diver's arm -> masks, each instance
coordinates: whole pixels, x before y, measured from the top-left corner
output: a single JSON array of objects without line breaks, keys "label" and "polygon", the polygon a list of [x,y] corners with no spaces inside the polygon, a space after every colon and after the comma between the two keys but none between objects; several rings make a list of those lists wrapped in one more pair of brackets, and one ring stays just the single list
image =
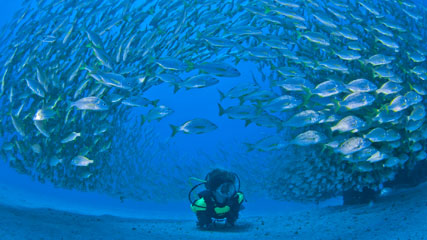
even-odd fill
[{"label": "diver's arm", "polygon": [[241,206],[244,200],[244,196],[242,192],[237,192],[230,200],[229,204],[230,208],[230,210],[227,214],[226,219],[227,217],[227,223],[228,223],[233,226],[238,217]]},{"label": "diver's arm", "polygon": [[211,197],[210,199],[211,193],[208,191],[204,191],[198,194],[200,198],[192,203],[191,206],[192,211],[196,213],[197,219],[198,219],[197,226],[202,227],[206,226],[207,228],[212,222],[212,218],[214,210],[211,201]]}]

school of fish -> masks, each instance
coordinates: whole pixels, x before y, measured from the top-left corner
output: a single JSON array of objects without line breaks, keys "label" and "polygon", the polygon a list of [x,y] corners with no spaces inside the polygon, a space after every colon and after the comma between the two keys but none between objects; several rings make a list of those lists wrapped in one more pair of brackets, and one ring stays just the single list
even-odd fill
[{"label": "school of fish", "polygon": [[[115,142],[115,126],[125,120],[134,107],[149,107],[149,112],[141,117],[140,124],[162,119],[175,112],[159,99],[146,99],[143,94],[149,89],[162,84],[172,85],[174,93],[183,88],[196,92],[198,88],[213,87],[225,77],[229,82],[247,72],[257,71],[261,76],[227,90],[219,89],[218,115],[273,129],[278,133],[247,144],[248,150],[285,152],[294,151],[302,158],[282,160],[293,163],[275,181],[273,191],[278,198],[297,200],[323,200],[351,188],[360,190],[366,187],[379,191],[382,183],[393,179],[399,169],[414,167],[418,161],[425,161],[427,157],[427,129],[425,103],[427,72],[426,9],[408,0],[373,1],[369,0],[269,0],[251,1],[247,0],[203,1],[192,0],[122,1],[96,0],[81,1],[67,0],[24,0],[22,8],[15,14],[13,20],[0,30],[0,49],[0,116],[2,145],[1,153],[11,166],[42,181],[48,180],[62,187],[94,189],[98,183],[93,176],[107,166],[115,146],[127,146]],[[172,134],[201,134],[218,129],[216,124],[202,117],[171,125]],[[257,69],[237,68],[238,63],[256,63]],[[225,100],[237,100],[228,107]],[[290,140],[282,136],[284,132],[291,136]]]}]

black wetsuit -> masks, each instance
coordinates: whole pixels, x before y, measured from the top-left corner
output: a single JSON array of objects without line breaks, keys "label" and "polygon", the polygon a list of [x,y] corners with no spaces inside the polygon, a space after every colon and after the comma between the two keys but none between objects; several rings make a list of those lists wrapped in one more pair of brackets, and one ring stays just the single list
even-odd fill
[{"label": "black wetsuit", "polygon": [[[243,194],[240,192],[238,192],[228,199],[223,203],[217,202],[212,192],[208,190],[204,190],[198,194],[199,200],[193,202],[192,207],[199,207],[195,210],[198,220],[197,225],[200,227],[207,226],[212,223],[212,218],[221,219],[226,218],[226,222],[230,225],[234,225],[235,221],[237,220],[241,205],[243,201]],[[202,204],[204,199],[205,205]]]}]

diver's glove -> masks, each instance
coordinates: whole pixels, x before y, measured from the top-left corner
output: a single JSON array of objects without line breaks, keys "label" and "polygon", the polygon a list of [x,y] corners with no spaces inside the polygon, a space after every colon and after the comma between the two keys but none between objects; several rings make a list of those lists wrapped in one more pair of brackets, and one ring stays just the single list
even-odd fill
[{"label": "diver's glove", "polygon": [[240,209],[241,204],[240,204],[238,200],[239,196],[237,194],[233,195],[229,200],[228,198],[227,205],[230,206],[231,211],[239,211]]},{"label": "diver's glove", "polygon": [[203,228],[206,226],[207,227],[212,224],[212,219],[209,214],[205,211],[200,211],[199,213],[198,211],[196,215],[198,220],[197,225],[198,227]]}]

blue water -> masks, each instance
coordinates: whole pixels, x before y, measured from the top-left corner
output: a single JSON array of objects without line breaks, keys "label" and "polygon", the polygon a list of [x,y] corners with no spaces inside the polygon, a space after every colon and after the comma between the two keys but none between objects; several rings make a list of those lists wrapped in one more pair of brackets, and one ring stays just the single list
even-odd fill
[{"label": "blue water", "polygon": [[[219,116],[217,104],[220,100],[217,90],[226,91],[239,83],[250,81],[254,75],[256,79],[261,76],[253,62],[241,62],[237,67],[242,75],[237,78],[221,78],[220,83],[212,87],[204,88],[193,91],[180,90],[173,94],[173,88],[165,83],[149,90],[144,95],[149,99],[160,99],[162,104],[174,109],[175,113],[160,121],[151,123],[159,137],[158,141],[168,141],[170,148],[181,154],[197,158],[199,153],[214,156],[218,151],[218,146],[225,146],[225,149],[238,153],[246,151],[243,142],[253,142],[262,137],[275,133],[275,129],[258,127],[253,124],[246,127],[244,121],[228,119],[224,116]],[[0,160],[0,193],[10,193],[5,195],[0,194],[0,203],[36,208],[52,208],[86,214],[100,215],[107,214],[119,216],[142,218],[175,219],[195,219],[194,214],[189,210],[187,199],[170,199],[166,201],[155,199],[148,201],[139,201],[132,199],[126,199],[122,202],[119,197],[97,192],[82,192],[57,188],[51,182],[41,183],[36,181],[30,176],[20,174]],[[305,209],[312,209],[319,206],[314,203],[298,203],[272,200],[263,192],[258,195],[256,193],[252,195],[245,212],[241,216],[280,215],[280,211],[289,211]],[[207,118],[218,126],[217,130],[200,135],[188,134],[177,134],[174,138],[170,137],[171,133],[170,124],[180,124],[197,117]],[[14,12],[20,8],[20,1],[0,0],[0,27],[10,21]],[[256,153],[260,157],[258,162],[250,166],[251,169],[263,169],[265,165],[262,156],[268,157],[268,153]],[[343,204],[339,196],[321,203],[320,206],[337,205]],[[205,168],[197,174],[193,177],[203,178],[207,172]],[[132,114],[138,115],[147,111],[145,110],[135,109]],[[228,106],[234,102],[226,99],[222,104]],[[168,175],[171,169],[164,169],[165,177],[173,177]],[[427,1],[416,0],[417,3],[427,5]],[[221,162],[217,167],[227,167],[225,162]],[[246,183],[242,181],[243,191]],[[162,189],[166,194],[168,189]],[[234,161],[240,161],[237,157]]]},{"label": "blue water", "polygon": [[[178,149],[186,154],[195,155],[201,151],[206,153],[215,152],[218,145],[231,146],[243,141],[249,142],[274,131],[270,129],[257,127],[253,124],[245,127],[244,122],[229,119],[225,116],[219,117],[218,110],[219,95],[217,90],[226,91],[238,83],[247,81],[254,76],[259,77],[254,64],[247,62],[241,62],[238,67],[241,72],[240,78],[222,78],[219,84],[213,87],[200,89],[196,91],[189,91],[183,90],[173,93],[173,88],[165,84],[149,90],[144,95],[149,99],[161,99],[161,103],[173,109],[176,113],[161,121],[152,123],[164,141],[170,139],[174,149]],[[78,212],[107,213],[126,216],[138,216],[138,214],[128,214],[139,207],[145,210],[149,208],[144,204],[130,200],[125,200],[125,205],[116,197],[111,197],[105,194],[81,192],[74,190],[65,190],[54,187],[50,182],[42,184],[28,176],[17,173],[4,162],[0,162],[0,182],[12,189],[28,193],[27,198],[34,197],[34,199],[25,199],[25,204],[21,199],[17,201],[16,205],[22,204],[26,206],[39,207],[49,207],[61,209],[71,209]],[[179,124],[196,117],[208,118],[218,126],[217,130],[205,134],[195,135],[178,134],[171,141],[171,133],[170,124]],[[20,7],[21,1],[11,1],[1,0],[2,12],[0,16],[0,26],[9,22],[14,14]],[[178,212],[182,215],[185,211],[184,218],[194,217],[188,208]],[[202,179],[207,172],[202,172],[198,177]],[[233,101],[226,100],[222,103],[228,104]],[[160,215],[159,218],[166,218],[170,216]],[[99,206],[99,202],[105,203],[103,207]],[[157,208],[162,209],[162,205],[158,203]],[[111,212],[110,205],[116,210]],[[134,110],[134,114],[138,115],[138,110]],[[43,196],[41,200],[37,196]],[[52,199],[51,203],[46,199]],[[172,213],[171,217],[176,214]]]},{"label": "blue water", "polygon": [[[159,122],[152,123],[163,140],[169,140],[171,132],[169,124],[179,124],[196,117],[202,117],[210,120],[218,126],[217,130],[205,134],[195,135],[178,134],[172,141],[174,149],[178,149],[186,154],[195,155],[201,151],[207,154],[214,153],[218,145],[227,146],[232,146],[238,143],[254,141],[260,137],[275,132],[271,129],[258,127],[252,124],[246,128],[243,121],[229,119],[224,116],[220,117],[218,114],[218,106],[219,98],[218,89],[224,92],[241,82],[246,82],[254,76],[260,79],[260,74],[258,73],[254,64],[249,62],[242,62],[237,66],[242,75],[237,78],[221,78],[221,82],[213,87],[198,89],[194,91],[181,90],[173,94],[173,88],[165,84],[151,89],[145,93],[147,98],[152,99],[161,99],[161,103],[173,109],[177,114],[173,114],[167,118]],[[25,191],[29,194],[28,197],[39,195],[45,198],[57,199],[60,206],[56,206],[58,208],[62,208],[72,202],[75,206],[71,208],[78,211],[78,207],[93,206],[101,199],[106,206],[119,203],[120,210],[113,213],[126,215],[126,208],[138,206],[138,204],[123,206],[118,198],[111,198],[107,195],[95,193],[83,193],[73,190],[64,190],[56,188],[49,182],[42,184],[35,181],[30,177],[16,173],[13,169],[9,168],[5,162],[0,162],[0,170],[1,182],[13,189]],[[21,1],[11,1],[1,0],[2,12],[0,15],[0,27],[12,20],[12,16],[20,7]],[[47,206],[45,202],[34,199],[33,205],[31,199],[26,199],[28,206]],[[222,104],[227,105],[234,102],[226,99]],[[245,150],[245,148],[238,149],[239,145],[235,145],[234,150]],[[206,171],[195,177],[203,178]],[[50,207],[55,207],[55,203],[52,203]],[[138,115],[138,109],[133,112]],[[97,212],[96,208],[91,210]],[[86,199],[80,202],[79,199]]]}]

